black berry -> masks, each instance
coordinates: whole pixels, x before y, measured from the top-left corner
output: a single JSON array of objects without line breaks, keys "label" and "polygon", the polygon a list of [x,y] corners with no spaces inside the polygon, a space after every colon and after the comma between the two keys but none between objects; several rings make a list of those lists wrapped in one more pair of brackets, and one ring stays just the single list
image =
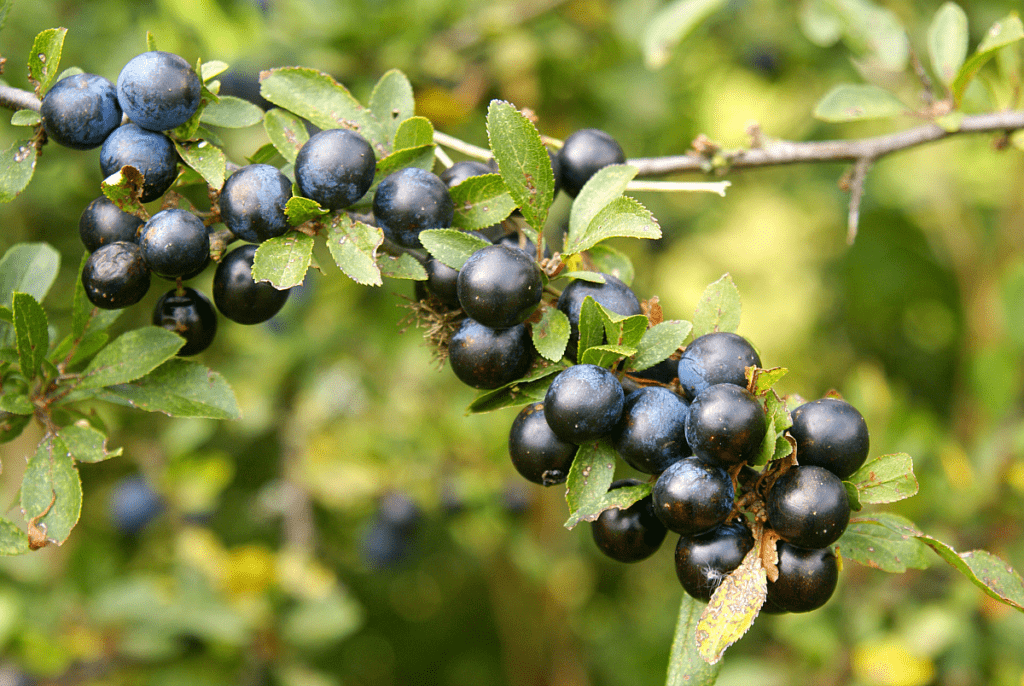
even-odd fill
[{"label": "black berry", "polygon": [[558,154],[558,162],[560,169],[561,187],[574,199],[588,180],[599,170],[609,165],[624,163],[626,158],[622,149],[616,141],[606,132],[596,129],[583,129],[573,133],[566,139]]},{"label": "black berry", "polygon": [[63,146],[74,149],[83,150],[99,147],[120,124],[122,116],[115,87],[109,80],[94,74],[77,74],[60,79],[43,97],[40,109],[41,120],[48,137]]},{"label": "black berry", "polygon": [[492,245],[479,249],[468,259],[459,272],[457,284],[458,299],[467,315],[485,325],[495,328],[506,328],[524,322],[540,302],[543,289],[540,271],[535,262],[521,251],[501,245]]},{"label": "black berry", "polygon": [[117,98],[123,111],[133,123],[147,130],[162,131],[176,128],[190,119],[199,107],[201,95],[201,83],[198,76],[186,60],[175,54],[159,51],[151,51],[135,56],[124,66],[117,79]]},{"label": "black berry", "polygon": [[663,472],[655,483],[652,494],[655,513],[668,529],[684,535],[692,536],[707,532],[723,523],[732,510],[735,492],[732,480],[724,469],[694,457],[687,457],[672,464]]},{"label": "black berry", "polygon": [[[656,552],[662,543],[667,533],[666,528],[652,512],[651,498],[649,494],[626,509],[611,508],[602,512],[591,528],[595,543],[604,554],[620,562],[635,562],[648,558]],[[608,491],[624,487],[640,485],[640,481],[633,479],[627,479],[613,482]]]},{"label": "black berry", "polygon": [[801,405],[792,412],[793,426],[788,430],[797,443],[797,459],[801,465],[814,465],[826,468],[842,480],[847,479],[863,465],[869,453],[869,434],[865,420],[858,410],[843,400],[832,398],[824,398]]},{"label": "black berry", "polygon": [[209,259],[209,237],[205,225],[197,216],[185,210],[177,209],[168,209],[156,213],[140,230],[138,242],[147,263],[153,272],[163,277],[172,278],[191,276],[202,270]]},{"label": "black berry", "polygon": [[471,319],[464,319],[450,341],[448,351],[450,364],[453,371],[462,382],[475,388],[484,389],[497,388],[522,377],[529,368],[532,361],[532,343],[529,332],[523,324],[504,329],[493,329]]},{"label": "black berry", "polygon": [[177,152],[171,140],[163,134],[141,128],[132,122],[119,127],[112,132],[103,143],[100,154],[100,164],[103,175],[107,177],[119,171],[124,166],[129,165],[137,169],[143,175],[144,181],[141,196],[142,202],[148,202],[161,196],[172,186],[177,174]]},{"label": "black berry", "polygon": [[545,418],[543,403],[534,403],[525,407],[515,419],[510,430],[508,445],[512,464],[523,477],[532,482],[547,486],[558,484],[565,482],[577,450],[577,446],[559,439],[550,428]]},{"label": "black berry", "polygon": [[495,173],[495,169],[482,162],[471,160],[457,161],[453,165],[442,172],[439,177],[449,188],[454,187],[470,177],[488,174]]},{"label": "black berry", "polygon": [[734,333],[726,332],[712,332],[699,337],[688,345],[679,360],[677,374],[685,395],[691,399],[708,386],[726,383],[746,387],[745,368],[750,366],[761,367],[761,361],[757,353],[746,339]]},{"label": "black berry", "polygon": [[376,165],[373,149],[363,136],[354,131],[343,129],[317,131],[300,149],[295,161],[295,179],[302,195],[314,200],[326,209],[335,210],[346,208],[354,203],[368,191],[373,181]]},{"label": "black berry", "polygon": [[851,511],[846,490],[841,480],[823,467],[796,465],[777,478],[766,496],[766,507],[769,526],[783,539],[794,545],[806,548],[822,548],[838,540],[848,525]]},{"label": "black berry", "polygon": [[690,455],[691,451],[685,439],[685,425],[690,405],[679,396],[664,387],[644,387],[626,396],[622,417],[612,436],[613,445],[623,459],[636,470],[650,474],[659,474],[674,462]]},{"label": "black berry", "polygon": [[544,410],[547,421],[553,432],[564,441],[579,444],[594,440],[608,434],[620,420],[624,403],[624,393],[620,382],[608,369],[589,364],[579,364],[568,368],[557,375],[545,395]]},{"label": "black berry", "polygon": [[419,233],[424,230],[450,227],[454,214],[454,208],[447,186],[438,176],[415,167],[407,167],[391,174],[380,182],[374,195],[373,206],[374,217],[388,239],[406,247],[421,247]]},{"label": "black berry", "polygon": [[252,267],[257,246],[253,245],[244,245],[223,256],[215,272],[213,282],[213,299],[218,311],[226,317],[238,323],[247,325],[265,322],[275,315],[283,306],[289,297],[290,289],[278,290],[267,282],[253,282]]},{"label": "black berry", "polygon": [[82,274],[82,281],[87,297],[94,305],[103,309],[121,309],[137,303],[145,296],[150,284],[150,271],[137,244],[125,242],[114,242],[101,247],[91,254],[86,260]]},{"label": "black berry", "polygon": [[178,334],[186,339],[186,344],[177,352],[177,356],[191,356],[208,348],[214,339],[217,327],[217,319],[213,306],[207,297],[200,292],[185,286],[179,294],[177,289],[170,290],[157,301],[153,312],[152,323]]},{"label": "black berry", "polygon": [[804,549],[780,540],[777,544],[779,577],[777,581],[768,583],[766,600],[764,610],[770,612],[788,612],[797,613],[810,611],[823,606],[834,593],[838,580],[838,564],[836,555],[828,548]]},{"label": "black berry", "polygon": [[79,223],[79,232],[82,243],[89,252],[93,252],[103,245],[117,241],[136,242],[139,227],[144,224],[141,218],[120,210],[107,196],[100,196],[91,202],[82,213]]},{"label": "black berry", "polygon": [[697,395],[691,403],[686,429],[686,438],[695,456],[727,467],[755,458],[767,432],[767,417],[759,401],[743,387],[726,383],[709,386]]},{"label": "black berry", "polygon": [[232,174],[225,183],[220,196],[219,205],[222,221],[239,239],[252,243],[260,243],[268,239],[282,235],[290,228],[284,209],[291,195],[291,182],[274,166],[263,164],[251,164]]},{"label": "black berry", "polygon": [[676,546],[675,559],[677,577],[686,592],[696,599],[707,603],[725,577],[739,566],[747,553],[755,545],[752,534],[744,519],[739,519],[730,523],[723,524],[708,532],[695,536],[681,536]]}]

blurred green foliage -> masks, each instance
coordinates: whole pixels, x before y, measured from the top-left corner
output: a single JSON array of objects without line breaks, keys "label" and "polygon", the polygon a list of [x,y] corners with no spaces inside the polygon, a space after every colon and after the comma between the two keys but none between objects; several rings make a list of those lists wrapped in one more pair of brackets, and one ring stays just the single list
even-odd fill
[{"label": "blurred green foliage", "polygon": [[[567,533],[562,488],[541,489],[518,478],[504,452],[513,411],[464,417],[473,393],[435,363],[402,308],[413,289],[406,281],[361,288],[330,267],[312,273],[275,321],[252,328],[226,323],[201,362],[221,372],[235,388],[244,418],[231,424],[98,409],[123,457],[83,469],[83,518],[66,545],[0,561],[0,684],[27,672],[47,684],[281,684],[285,686],[421,684],[642,684],[662,682],[681,590],[674,576],[671,539],[653,559],[629,568],[600,557],[585,527]],[[913,454],[922,492],[893,509],[962,550],[985,547],[1024,569],[1024,396],[1024,160],[1018,150],[994,151],[989,138],[965,136],[888,157],[871,170],[858,241],[846,246],[842,165],[806,166],[733,174],[728,196],[643,194],[666,234],[658,242],[621,241],[636,264],[636,293],[659,296],[668,318],[689,318],[705,285],[730,271],[745,299],[741,332],[756,344],[766,365],[790,368],[779,389],[813,398],[834,387],[863,412],[872,431],[872,455],[901,451]],[[643,28],[662,4],[656,0],[457,0],[233,0],[56,1],[15,3],[3,31],[4,79],[28,88],[23,61],[37,32],[56,25],[69,28],[62,63],[115,79],[123,63],[145,49],[148,30],[163,50],[233,64],[223,88],[255,97],[259,69],[295,64],[328,71],[363,100],[386,69],[402,68],[417,90],[417,110],[440,130],[483,145],[486,104],[495,97],[535,110],[541,132],[559,139],[581,127],[605,128],[632,157],[682,153],[700,132],[727,146],[743,145],[751,121],[771,137],[799,140],[857,137],[913,126],[914,119],[838,125],[813,120],[813,105],[836,84],[878,75],[844,43],[818,47],[801,32],[796,4],[782,0],[731,0],[685,37],[658,71],[644,65]],[[1010,685],[1024,684],[1024,619],[937,562],[930,570],[889,575],[847,563],[835,598],[818,613],[761,618],[726,658],[719,684]],[[46,305],[60,317],[82,250],[76,231],[80,211],[99,193],[98,151],[76,152],[50,145],[27,192],[0,210],[0,252],[18,241],[47,241],[62,251],[65,266]],[[118,533],[109,515],[109,499],[122,476],[142,473],[168,506],[139,536]],[[0,501],[13,504],[20,473],[40,434],[34,429],[0,449],[5,469]],[[885,4],[908,28],[911,45],[922,51],[937,2],[894,0]],[[407,495],[420,512],[399,546],[377,504],[390,492]],[[970,2],[971,46],[1009,7],[1002,0]],[[225,134],[228,152],[238,162],[267,142],[261,130]],[[159,289],[118,323],[122,330],[145,322]],[[991,108],[982,86],[967,90],[966,107]],[[567,221],[568,201],[555,203],[549,226]],[[1012,60],[1002,57],[986,69],[1013,72]],[[3,147],[25,131],[3,126]],[[909,93],[912,82],[890,78],[894,89]]]}]

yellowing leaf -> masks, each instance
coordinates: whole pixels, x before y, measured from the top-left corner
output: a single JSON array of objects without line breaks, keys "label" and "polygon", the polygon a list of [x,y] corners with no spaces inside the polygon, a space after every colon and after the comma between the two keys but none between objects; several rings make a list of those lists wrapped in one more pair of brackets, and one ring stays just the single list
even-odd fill
[{"label": "yellowing leaf", "polygon": [[701,656],[709,664],[716,664],[720,660],[726,649],[742,637],[752,625],[765,601],[767,590],[767,576],[758,553],[758,546],[754,546],[747,554],[740,566],[725,578],[713,595],[697,624],[696,639]]}]

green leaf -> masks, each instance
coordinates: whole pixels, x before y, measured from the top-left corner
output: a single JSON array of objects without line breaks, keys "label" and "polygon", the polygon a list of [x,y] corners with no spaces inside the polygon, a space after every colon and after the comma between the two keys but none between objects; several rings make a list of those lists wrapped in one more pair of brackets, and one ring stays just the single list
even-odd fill
[{"label": "green leaf", "polygon": [[638,346],[649,326],[649,321],[645,315],[622,316],[610,310],[599,304],[605,320],[605,327],[606,337],[609,344],[634,348]]},{"label": "green leaf", "polygon": [[591,261],[600,272],[617,277],[627,285],[631,285],[635,275],[633,264],[627,255],[616,249],[604,244],[599,244],[591,247],[588,251]]},{"label": "green leaf", "polygon": [[221,375],[196,362],[175,358],[169,360],[145,376],[133,382],[110,386],[97,395],[100,399],[150,412],[160,412],[170,416],[221,419],[238,419],[240,414],[233,391]]},{"label": "green leaf", "polygon": [[587,510],[578,510],[570,516],[564,525],[567,529],[572,529],[582,521],[595,521],[601,513],[609,509],[627,509],[635,503],[650,494],[653,485],[649,483],[642,483],[632,486],[627,486],[608,491],[600,501]]},{"label": "green leaf", "polygon": [[557,278],[563,278],[586,281],[587,282],[599,284],[603,284],[607,282],[605,275],[597,272],[587,271],[564,271],[559,274]]},{"label": "green leaf", "polygon": [[24,190],[31,180],[35,169],[37,157],[37,151],[31,139],[25,139],[16,142],[0,155],[0,203],[10,202]]},{"label": "green leaf", "polygon": [[219,101],[210,103],[203,111],[199,119],[204,125],[228,128],[245,128],[257,124],[263,120],[264,114],[263,110],[256,105],[239,97],[225,95],[219,97]]},{"label": "green leaf", "polygon": [[792,424],[792,420],[785,404],[773,390],[768,390],[764,395],[762,400],[768,420],[766,433],[759,450],[758,454],[752,461],[752,466],[761,466],[770,461],[789,456],[794,451],[793,442],[783,434]]},{"label": "green leaf", "polygon": [[[262,146],[246,160],[251,164],[269,164],[281,155],[272,143],[268,143]],[[272,110],[279,112],[282,110]]]},{"label": "green leaf", "polygon": [[404,253],[396,257],[385,254],[377,255],[376,262],[382,276],[386,277],[409,280],[423,281],[428,278],[424,267],[418,260],[408,253]]},{"label": "green leaf", "polygon": [[667,64],[673,51],[682,39],[709,16],[725,5],[727,0],[674,0],[661,8],[644,27],[642,43],[644,57],[646,65],[649,69],[659,69]]},{"label": "green leaf", "polygon": [[0,260],[0,305],[11,307],[14,293],[19,292],[30,295],[38,302],[42,301],[56,278],[60,265],[60,254],[47,243],[20,243],[11,247]]},{"label": "green leaf", "polygon": [[496,174],[485,174],[468,178],[449,190],[455,208],[453,227],[468,231],[482,229],[498,223],[508,217],[516,206],[502,178]]},{"label": "green leaf", "polygon": [[40,113],[33,110],[17,110],[12,116],[11,120],[11,124],[15,126],[37,126],[41,121]]},{"label": "green leaf", "polygon": [[57,434],[75,461],[79,463],[95,463],[119,456],[123,453],[123,449],[119,448],[114,451],[108,451],[106,443],[107,439],[106,435],[89,425],[82,422],[77,424],[68,425],[60,429]]},{"label": "green leaf", "polygon": [[126,164],[118,171],[108,177],[101,182],[101,190],[118,208],[125,212],[139,216],[145,216],[145,210],[140,199],[144,182],[144,176],[134,167]]},{"label": "green leaf", "polygon": [[32,418],[31,415],[27,415],[7,414],[0,411],[0,444],[6,443],[11,441],[18,437]]},{"label": "green leaf", "polygon": [[202,82],[208,82],[217,76],[223,73],[231,66],[222,61],[213,60],[213,61],[202,63],[200,69],[200,74]]},{"label": "green leaf", "polygon": [[283,157],[293,164],[301,148],[310,137],[303,121],[288,111],[281,109],[271,109],[265,113],[263,121],[265,130],[272,144]]},{"label": "green leaf", "polygon": [[48,323],[45,311],[30,294],[16,292],[13,296],[13,313],[20,367],[23,374],[30,380],[36,377],[41,362],[45,359],[49,344]]},{"label": "green leaf", "polygon": [[954,2],[946,2],[937,11],[928,30],[927,43],[933,70],[943,84],[948,86],[952,84],[964,62],[968,48],[968,19],[962,8]]},{"label": "green leaf", "polygon": [[842,122],[889,117],[907,113],[910,109],[892,93],[877,86],[865,84],[843,84],[835,87],[818,102],[813,113],[816,118],[831,122]]},{"label": "green leaf", "polygon": [[616,345],[601,345],[588,348],[579,359],[581,363],[594,365],[609,368],[615,365],[620,359],[630,357],[636,354],[636,349],[632,347]]},{"label": "green leaf", "polygon": [[486,240],[465,232],[453,229],[431,229],[420,232],[419,237],[425,249],[436,259],[455,270],[460,270],[467,260],[477,251],[492,244]]},{"label": "green leaf", "polygon": [[[369,106],[370,110],[382,126],[385,138],[389,141],[393,140],[400,124],[414,115],[415,103],[412,86],[405,74],[395,68],[387,72],[382,76],[374,87],[369,100]],[[396,142],[395,149],[399,148]]]},{"label": "green leaf", "polygon": [[488,107],[487,128],[491,148],[498,164],[500,173],[511,196],[521,211],[528,224],[540,231],[543,227],[550,207],[553,201],[554,179],[549,155],[533,123],[508,102],[493,100]]},{"label": "green leaf", "polygon": [[650,211],[632,197],[620,196],[609,203],[595,216],[583,232],[568,237],[563,248],[563,254],[575,254],[589,249],[601,241],[616,237],[624,237],[648,239],[656,239],[661,237],[660,227]]},{"label": "green leaf", "polygon": [[254,281],[269,281],[276,289],[287,289],[302,283],[311,261],[314,242],[312,237],[297,231],[290,231],[285,234],[268,240],[262,243],[256,252],[252,272]]},{"label": "green leaf", "polygon": [[59,65],[65,36],[67,32],[67,28],[51,28],[40,32],[35,38],[28,61],[29,76],[30,80],[38,84],[37,92],[40,96],[48,91],[59,71]]},{"label": "green leaf", "polygon": [[753,394],[760,397],[767,393],[779,380],[787,374],[789,370],[783,367],[776,367],[767,369],[756,367],[747,367],[745,375],[749,385],[753,381]]},{"label": "green leaf", "polygon": [[433,145],[434,128],[431,122],[425,117],[412,117],[401,122],[394,135],[394,150],[420,147]]},{"label": "green leaf", "polygon": [[741,304],[739,292],[730,274],[726,274],[706,288],[699,302],[694,315],[692,335],[694,339],[711,332],[719,331],[734,332],[738,329],[741,313]]},{"label": "green leaf", "polygon": [[666,686],[711,686],[715,683],[722,664],[709,665],[701,656],[695,639],[696,629],[705,605],[684,592],[673,638],[666,682]]},{"label": "green leaf", "polygon": [[204,140],[198,141],[175,142],[175,147],[185,164],[200,174],[208,185],[215,190],[219,191],[223,186],[226,174],[226,156],[221,149]]},{"label": "green leaf", "polygon": [[158,50],[156,41],[155,36],[152,31],[146,31],[146,42],[148,51],[153,51]]},{"label": "green leaf", "polygon": [[587,229],[594,218],[611,202],[621,196],[638,172],[637,168],[624,164],[616,164],[602,168],[590,178],[581,190],[571,206],[568,232],[570,241]]},{"label": "green leaf", "polygon": [[306,67],[282,67],[261,73],[261,93],[265,99],[306,119],[322,129],[346,128],[356,131],[369,141],[378,157],[383,157],[388,152],[390,140],[381,124],[371,112],[358,103],[348,90],[327,74]]},{"label": "green leaf", "polygon": [[910,54],[910,46],[906,31],[895,14],[871,0],[833,0],[828,3],[831,10],[837,14],[842,24],[846,43],[855,51],[868,55],[880,68],[893,72],[899,72],[905,70]]},{"label": "green leaf", "polygon": [[759,555],[759,546],[755,545],[746,555],[740,565],[722,581],[702,613],[695,632],[699,654],[711,666],[719,662],[725,650],[745,634],[752,625],[765,601],[767,590],[767,577]]},{"label": "green leaf", "polygon": [[[101,350],[106,344],[109,339],[108,334],[100,331],[90,331],[82,337],[69,360],[67,367],[73,369],[80,364],[84,362]],[[62,360],[64,356],[58,357],[54,356],[54,362]]]},{"label": "green leaf", "polygon": [[334,217],[328,228],[327,245],[338,267],[348,276],[361,285],[378,286],[382,284],[382,276],[377,263],[376,254],[384,239],[383,231],[379,228],[354,220],[346,213],[340,213]]},{"label": "green leaf", "polygon": [[0,30],[2,30],[6,23],[7,18],[10,10],[13,4],[13,0],[0,0]]},{"label": "green leaf", "polygon": [[431,144],[413,148],[404,148],[396,151],[378,160],[373,183],[367,195],[371,197],[379,183],[390,174],[405,167],[417,167],[428,171],[433,168],[435,146]]},{"label": "green leaf", "polygon": [[581,445],[578,450],[571,466],[566,483],[567,484],[566,499],[571,515],[565,526],[571,529],[581,521],[592,521],[599,516],[604,499],[613,480],[618,454],[603,441]]},{"label": "green leaf", "polygon": [[555,307],[547,307],[544,311],[540,321],[532,326],[532,339],[535,347],[541,356],[551,361],[558,361],[563,357],[570,335],[570,324],[567,316]]},{"label": "green leaf", "polygon": [[565,369],[566,365],[562,363],[535,368],[522,379],[514,381],[499,388],[480,392],[467,409],[467,414],[482,413],[543,400],[554,375]]},{"label": "green leaf", "polygon": [[842,38],[843,30],[842,21],[834,9],[827,4],[827,0],[806,0],[800,4],[798,19],[801,30],[811,42],[820,47],[830,47],[834,45]]},{"label": "green leaf", "polygon": [[60,544],[64,542],[79,519],[82,501],[81,481],[70,454],[61,440],[53,435],[47,435],[38,445],[36,452],[29,460],[21,483],[21,507],[27,522],[36,524],[45,534],[46,539]]},{"label": "green leaf", "polygon": [[80,75],[86,73],[82,69],[76,66],[72,66],[62,71],[56,78],[55,83],[65,78],[76,75]]},{"label": "green leaf", "polygon": [[577,359],[581,361],[587,349],[594,346],[601,345],[605,339],[604,325],[605,321],[600,305],[591,296],[587,296],[581,305],[578,328],[579,332],[579,339],[577,351]]},{"label": "green leaf", "polygon": [[854,512],[858,512],[864,508],[860,501],[860,496],[856,486],[848,481],[843,481],[843,484],[846,491],[851,510]]},{"label": "green leaf", "polygon": [[955,105],[959,107],[968,86],[981,68],[1002,48],[1024,38],[1024,25],[1016,13],[1012,13],[991,27],[974,54],[963,64],[950,87],[954,96]]},{"label": "green leaf", "polygon": [[634,359],[629,362],[627,366],[631,371],[643,371],[665,360],[683,344],[692,329],[692,324],[684,320],[671,320],[662,322],[646,330],[637,347],[637,353]]},{"label": "green leaf", "polygon": [[910,569],[927,569],[931,564],[925,553],[926,547],[922,542],[905,532],[896,531],[882,523],[888,518],[895,522],[902,519],[906,525],[913,526],[909,521],[893,514],[880,514],[870,517],[857,519],[851,522],[837,544],[844,560],[852,560],[860,564],[891,573],[902,573]]},{"label": "green leaf", "polygon": [[200,103],[195,113],[184,123],[175,128],[172,133],[174,138],[178,140],[189,140],[201,137],[213,141],[207,129],[202,129],[203,133],[199,135],[202,119],[208,106],[219,101],[219,96],[210,91],[205,83],[201,85],[200,98]]},{"label": "green leaf", "polygon": [[299,196],[293,196],[286,202],[285,213],[291,226],[298,226],[308,221],[320,218],[325,215],[330,214],[330,211],[321,207],[317,201],[307,198]]},{"label": "green leaf", "polygon": [[185,342],[180,336],[161,327],[148,326],[124,333],[100,351],[83,372],[78,389],[100,388],[132,381],[145,375],[175,355]]},{"label": "green leaf", "polygon": [[29,416],[34,415],[35,408],[28,396],[14,392],[5,389],[4,393],[0,395],[0,412],[8,413],[16,415],[24,415]]},{"label": "green leaf", "polygon": [[849,482],[855,485],[859,492],[859,501],[863,504],[875,504],[895,502],[911,497],[918,492],[919,486],[913,472],[912,457],[903,453],[882,456],[865,464],[849,478]]},{"label": "green leaf", "polygon": [[13,556],[23,554],[29,551],[27,535],[12,522],[5,518],[0,518],[0,556]]}]

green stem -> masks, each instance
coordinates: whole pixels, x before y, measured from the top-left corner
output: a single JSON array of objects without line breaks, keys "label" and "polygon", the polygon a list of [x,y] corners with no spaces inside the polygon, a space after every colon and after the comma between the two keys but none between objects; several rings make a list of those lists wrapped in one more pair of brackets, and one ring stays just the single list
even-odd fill
[{"label": "green stem", "polygon": [[714,665],[707,664],[698,651],[696,643],[696,627],[705,606],[683,592],[678,619],[672,644],[666,682],[666,686],[714,686],[721,667],[721,662]]}]

